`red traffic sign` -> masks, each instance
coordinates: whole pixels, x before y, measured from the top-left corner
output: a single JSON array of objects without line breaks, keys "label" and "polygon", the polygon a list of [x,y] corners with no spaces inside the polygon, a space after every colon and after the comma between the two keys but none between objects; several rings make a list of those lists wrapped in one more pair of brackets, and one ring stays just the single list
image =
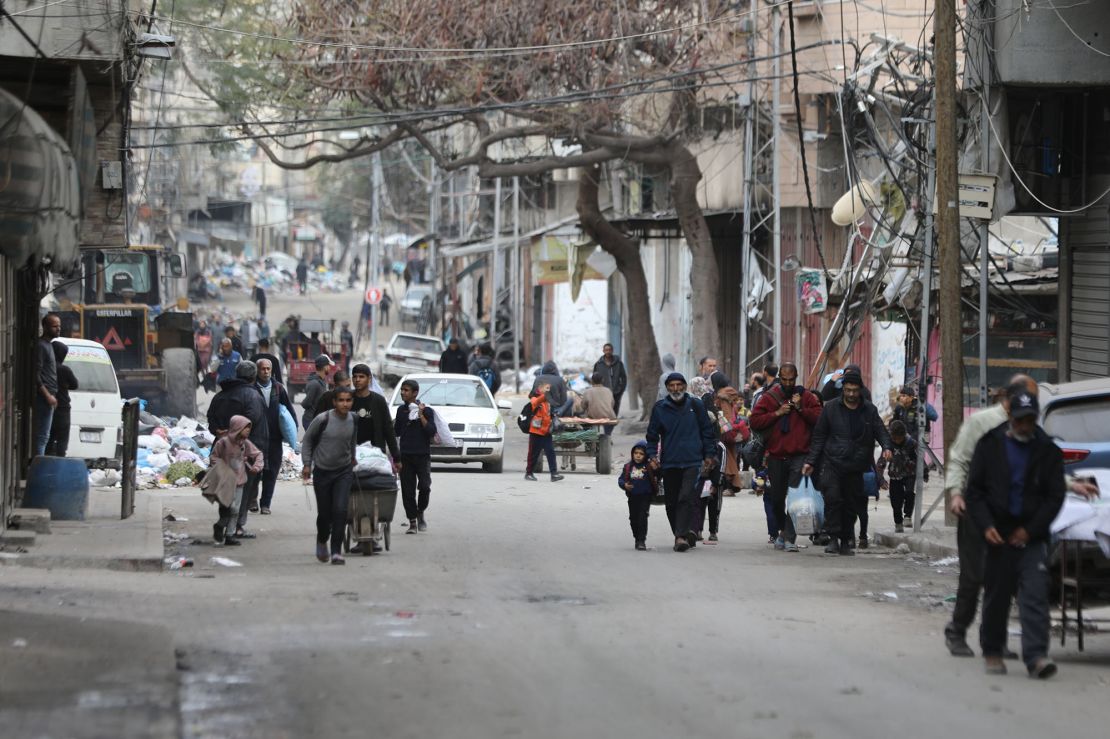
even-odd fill
[{"label": "red traffic sign", "polygon": [[382,298],[382,289],[378,287],[371,287],[366,290],[365,297],[366,302],[371,305],[376,305],[380,303]]}]

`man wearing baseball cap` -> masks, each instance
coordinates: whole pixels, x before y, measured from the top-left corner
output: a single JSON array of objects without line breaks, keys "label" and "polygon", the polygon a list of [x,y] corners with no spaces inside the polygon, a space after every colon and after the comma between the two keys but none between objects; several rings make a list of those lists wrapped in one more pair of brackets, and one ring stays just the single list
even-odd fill
[{"label": "man wearing baseball cap", "polygon": [[1056,673],[1056,665],[1047,657],[1050,628],[1047,561],[1050,526],[1063,504],[1066,491],[1062,451],[1038,425],[1039,405],[1037,397],[1023,382],[1007,388],[1007,420],[980,439],[972,456],[966,487],[967,510],[988,545],[983,569],[984,597],[980,642],[988,674],[1003,674],[1007,671],[1003,659],[1011,603],[1016,593],[1021,624],[1022,658],[1031,677],[1045,679]]}]

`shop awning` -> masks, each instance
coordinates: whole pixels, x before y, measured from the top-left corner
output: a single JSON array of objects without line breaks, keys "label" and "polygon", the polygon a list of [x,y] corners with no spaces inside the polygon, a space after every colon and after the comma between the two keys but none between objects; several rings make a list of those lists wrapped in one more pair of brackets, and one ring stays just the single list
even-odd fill
[{"label": "shop awning", "polygon": [[0,191],[0,253],[20,267],[32,260],[36,264],[48,263],[53,272],[68,274],[79,262],[79,231],[81,215],[81,200],[78,167],[67,144],[36,111],[6,90],[0,89],[0,120],[4,124],[0,132],[0,172],[7,183]]}]

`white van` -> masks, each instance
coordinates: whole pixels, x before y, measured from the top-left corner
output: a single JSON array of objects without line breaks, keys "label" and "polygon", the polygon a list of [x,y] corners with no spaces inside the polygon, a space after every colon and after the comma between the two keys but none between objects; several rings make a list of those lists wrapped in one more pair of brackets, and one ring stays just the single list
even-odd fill
[{"label": "white van", "polygon": [[68,353],[64,363],[74,372],[79,389],[71,391],[71,428],[67,456],[74,458],[84,458],[90,466],[109,466],[118,468],[122,455],[122,401],[114,367],[104,345],[93,341],[69,338],[54,339],[68,345]]}]

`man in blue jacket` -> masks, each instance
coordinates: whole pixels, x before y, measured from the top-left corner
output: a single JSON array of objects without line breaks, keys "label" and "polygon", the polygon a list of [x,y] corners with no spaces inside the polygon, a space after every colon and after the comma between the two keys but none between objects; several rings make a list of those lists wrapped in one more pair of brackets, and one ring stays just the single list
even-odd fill
[{"label": "man in blue jacket", "polygon": [[[694,486],[703,469],[712,469],[716,464],[717,434],[702,402],[686,393],[687,383],[682,373],[672,372],[665,379],[667,396],[657,402],[653,408],[646,437],[653,468],[661,468],[664,486],[665,507],[675,539],[674,551],[683,552],[695,545],[696,535],[692,528],[694,509],[698,494]],[[655,451],[661,440],[662,446],[660,456],[655,458]]]}]

